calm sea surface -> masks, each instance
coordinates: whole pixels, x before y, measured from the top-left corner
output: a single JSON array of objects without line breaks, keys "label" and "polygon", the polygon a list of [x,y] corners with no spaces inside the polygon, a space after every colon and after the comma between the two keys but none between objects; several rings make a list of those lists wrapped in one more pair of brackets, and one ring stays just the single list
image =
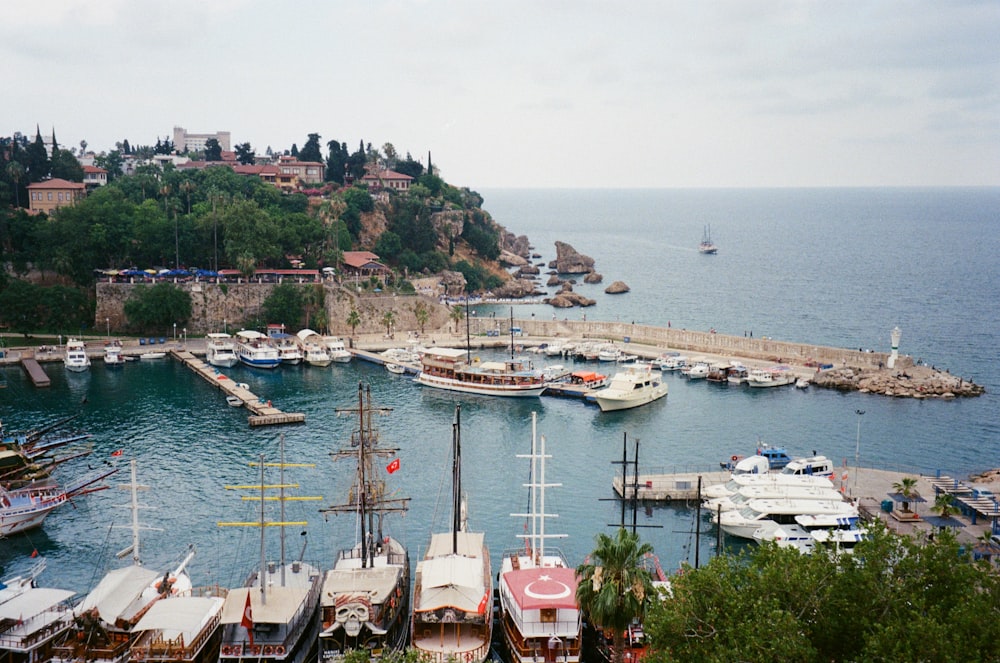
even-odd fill
[{"label": "calm sea surface", "polygon": [[[758,439],[787,446],[794,454],[815,451],[852,462],[858,441],[864,465],[963,475],[1000,465],[1000,189],[820,189],[816,190],[649,190],[615,191],[521,190],[483,191],[486,209],[510,231],[528,236],[545,263],[554,258],[554,242],[561,239],[594,259],[605,284],[576,286],[599,304],[586,310],[588,319],[631,321],[832,345],[888,350],[891,327],[902,328],[901,351],[987,386],[986,396],[953,402],[904,400],[810,389],[746,390],[686,381],[668,374],[669,398],[631,412],[601,414],[596,407],[561,399],[513,400],[466,397],[430,390],[362,362],[322,369],[298,367],[263,373],[237,367],[228,372],[285,411],[305,412],[304,426],[250,430],[244,411],[227,407],[221,395],[173,361],[133,363],[113,372],[97,362],[87,374],[67,374],[59,364],[47,365],[53,387],[35,390],[19,369],[5,369],[7,388],[0,391],[0,418],[11,428],[32,427],[79,412],[75,425],[94,434],[94,453],[59,470],[63,479],[110,461],[122,467],[111,488],[52,513],[41,530],[0,542],[0,565],[6,575],[25,569],[35,548],[50,561],[43,582],[87,592],[129,541],[128,492],[116,487],[127,480],[127,460],[138,459],[140,481],[151,488],[140,496],[143,523],[161,529],[142,533],[143,559],[155,569],[177,562],[191,543],[198,552],[190,568],[196,582],[238,586],[260,552],[257,530],[218,527],[216,522],[253,519],[254,504],[223,486],[260,480],[248,463],[262,453],[276,461],[280,434],[284,434],[288,461],[316,463],[314,468],[289,470],[285,480],[301,484],[295,494],[324,497],[322,504],[341,502],[346,494],[354,467],[329,459],[356,423],[334,409],[356,406],[358,381],[370,384],[375,401],[394,410],[378,420],[385,444],[400,448],[401,470],[390,477],[390,486],[413,499],[406,517],[389,516],[388,528],[409,546],[415,563],[431,533],[448,527],[450,430],[456,403],[462,403],[464,476],[472,528],[485,530],[496,560],[504,548],[516,546],[524,523],[509,514],[526,510],[527,461],[514,456],[529,451],[532,411],[549,448],[548,480],[563,484],[546,495],[550,510],[560,515],[547,529],[569,535],[560,545],[573,563],[580,563],[593,546],[593,536],[621,518],[610,487],[624,439],[639,440],[642,469],[714,469],[721,458],[750,452]],[[642,536],[652,542],[665,568],[714,553],[715,538],[707,524],[696,541],[693,511],[672,505],[638,513]],[[353,544],[356,524],[349,516],[322,518],[315,502],[289,503],[287,518],[310,523],[288,532],[288,550],[329,567],[337,549]],[[695,249],[708,224],[720,253],[702,256]],[[552,316],[549,306],[516,305],[515,317]],[[606,296],[602,288],[617,279],[632,287],[626,295]],[[278,555],[278,531],[268,528],[269,557]],[[481,306],[477,314],[509,315],[509,308]],[[557,311],[559,317],[579,318],[584,310]]]}]

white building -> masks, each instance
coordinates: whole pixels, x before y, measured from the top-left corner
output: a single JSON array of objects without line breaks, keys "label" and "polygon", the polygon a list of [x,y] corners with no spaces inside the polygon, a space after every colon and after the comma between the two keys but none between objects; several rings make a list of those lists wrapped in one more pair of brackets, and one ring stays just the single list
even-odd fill
[{"label": "white building", "polygon": [[213,138],[217,140],[222,150],[227,151],[231,151],[231,135],[229,131],[210,133],[189,133],[183,127],[173,127],[173,139],[174,149],[180,152],[199,152],[205,150],[207,140]]}]

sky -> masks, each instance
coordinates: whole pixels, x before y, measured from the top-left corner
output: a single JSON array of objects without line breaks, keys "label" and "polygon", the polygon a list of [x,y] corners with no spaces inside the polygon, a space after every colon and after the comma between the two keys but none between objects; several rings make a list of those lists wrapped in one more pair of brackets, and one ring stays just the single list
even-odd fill
[{"label": "sky", "polygon": [[472,188],[620,188],[879,186],[1000,186],[1000,1],[818,1],[366,0],[362,1],[148,0],[38,0],[5,5],[0,67],[5,86],[0,135],[51,133],[64,148],[86,140],[90,150],[109,150],[124,138],[134,145],[154,143],[180,125],[193,133],[231,131],[233,144],[247,142],[259,153],[304,145],[310,132],[347,144],[352,153],[363,142],[379,148],[387,143],[427,165],[427,153],[446,182]]}]

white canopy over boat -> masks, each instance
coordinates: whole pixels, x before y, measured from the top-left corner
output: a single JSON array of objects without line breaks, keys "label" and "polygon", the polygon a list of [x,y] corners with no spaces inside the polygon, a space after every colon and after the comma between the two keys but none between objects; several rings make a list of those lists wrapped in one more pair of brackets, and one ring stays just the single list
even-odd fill
[{"label": "white canopy over boat", "polygon": [[484,583],[482,553],[485,533],[457,532],[458,554],[452,554],[452,532],[433,534],[426,558],[419,563],[421,578],[420,612],[431,611],[446,607],[451,607],[469,613],[476,613],[482,604],[486,590]]},{"label": "white canopy over boat", "polygon": [[172,598],[155,602],[137,624],[135,628],[136,632],[151,631],[159,631],[164,640],[175,640],[179,637],[183,637],[183,642],[188,646],[192,646],[205,625],[217,616],[221,610],[224,599],[220,597],[196,597],[187,596]]},{"label": "white canopy over boat", "polygon": [[90,592],[77,608],[75,612],[79,615],[96,608],[100,617],[105,623],[113,624],[120,618],[130,621],[149,601],[137,601],[141,595],[160,575],[157,571],[134,565],[110,571],[104,576],[96,588]]}]

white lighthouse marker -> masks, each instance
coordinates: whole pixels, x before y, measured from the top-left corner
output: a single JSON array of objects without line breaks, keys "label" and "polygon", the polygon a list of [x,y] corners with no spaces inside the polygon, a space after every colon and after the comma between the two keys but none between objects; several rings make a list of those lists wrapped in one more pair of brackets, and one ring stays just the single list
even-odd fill
[{"label": "white lighthouse marker", "polygon": [[897,326],[890,332],[891,342],[891,353],[887,363],[888,368],[894,368],[898,355],[898,348],[901,335],[901,329]]}]

